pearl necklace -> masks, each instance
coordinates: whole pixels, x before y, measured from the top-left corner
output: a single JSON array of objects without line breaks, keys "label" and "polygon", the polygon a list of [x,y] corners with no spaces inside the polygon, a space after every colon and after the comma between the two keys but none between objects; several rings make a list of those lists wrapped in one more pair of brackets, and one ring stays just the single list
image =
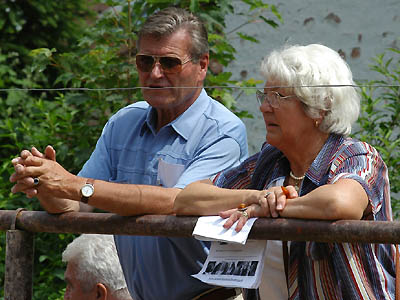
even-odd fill
[{"label": "pearl necklace", "polygon": [[303,176],[297,177],[294,175],[292,171],[291,170],[289,174],[291,178],[297,182],[295,186],[294,187],[297,192],[299,192],[300,187],[301,183],[301,182],[305,177],[305,173]]},{"label": "pearl necklace", "polygon": [[305,173],[303,176],[297,177],[294,175],[292,171],[291,170],[289,174],[291,178],[297,181],[300,181],[304,179],[305,177]]}]

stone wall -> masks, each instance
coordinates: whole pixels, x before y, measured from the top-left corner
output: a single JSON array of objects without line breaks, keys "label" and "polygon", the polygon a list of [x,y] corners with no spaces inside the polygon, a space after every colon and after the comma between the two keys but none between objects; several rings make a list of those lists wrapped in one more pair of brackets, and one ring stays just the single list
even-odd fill
[{"label": "stone wall", "polygon": [[[229,68],[235,79],[248,78],[262,79],[259,73],[259,68],[262,58],[273,49],[281,46],[286,43],[291,44],[301,44],[320,43],[338,51],[346,60],[352,69],[355,80],[369,80],[377,78],[377,74],[369,70],[369,66],[372,62],[372,58],[381,53],[388,47],[400,48],[400,0],[394,0],[290,0],[282,1],[272,0],[267,2],[276,5],[284,21],[277,30],[261,22],[245,25],[239,31],[255,37],[261,42],[256,44],[238,39],[234,33],[229,35],[232,42],[237,50],[237,59]],[[254,115],[254,119],[244,119],[248,132],[250,153],[256,153],[265,139],[265,127],[254,96],[240,96],[237,105],[239,109],[248,110]],[[227,18],[227,33],[246,21],[241,16],[232,16]],[[234,5],[241,11],[248,8],[240,2],[234,1]],[[280,23],[271,13],[263,15]]]}]

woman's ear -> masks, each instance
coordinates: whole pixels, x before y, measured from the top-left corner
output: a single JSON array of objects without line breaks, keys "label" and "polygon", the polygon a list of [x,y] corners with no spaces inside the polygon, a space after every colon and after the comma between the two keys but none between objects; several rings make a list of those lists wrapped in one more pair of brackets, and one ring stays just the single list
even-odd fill
[{"label": "woman's ear", "polygon": [[314,121],[314,125],[317,129],[320,126],[323,121],[326,114],[326,111],[320,110],[319,117],[315,119],[313,119]]},{"label": "woman's ear", "polygon": [[96,286],[96,300],[105,300],[107,299],[108,291],[105,285],[101,283],[97,283]]}]

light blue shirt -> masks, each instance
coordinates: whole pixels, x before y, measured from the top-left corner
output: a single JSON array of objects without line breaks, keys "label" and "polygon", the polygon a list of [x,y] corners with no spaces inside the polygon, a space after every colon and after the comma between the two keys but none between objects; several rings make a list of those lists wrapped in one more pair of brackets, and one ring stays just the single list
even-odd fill
[{"label": "light blue shirt", "polygon": [[[242,121],[221,104],[210,98],[203,89],[197,100],[179,117],[156,132],[156,111],[145,102],[139,102],[125,107],[112,116],[105,126],[94,151],[78,175],[113,182],[138,184],[159,185],[163,183],[163,178],[160,178],[158,167],[160,159],[166,165],[181,172],[173,181],[171,186],[182,188],[192,182],[210,177],[221,171],[238,165],[248,157],[246,130]],[[211,287],[190,276],[199,272],[208,253],[209,244],[190,238],[176,238],[133,236],[115,236],[116,246],[130,293],[136,300],[189,299]]]}]

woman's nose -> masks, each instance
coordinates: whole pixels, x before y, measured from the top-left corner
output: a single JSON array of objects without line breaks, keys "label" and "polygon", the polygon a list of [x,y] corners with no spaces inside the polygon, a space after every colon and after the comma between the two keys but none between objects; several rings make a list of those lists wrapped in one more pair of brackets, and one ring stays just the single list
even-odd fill
[{"label": "woman's nose", "polygon": [[273,109],[269,102],[266,100],[264,100],[261,104],[259,108],[259,109],[262,113],[267,112],[271,112]]}]

